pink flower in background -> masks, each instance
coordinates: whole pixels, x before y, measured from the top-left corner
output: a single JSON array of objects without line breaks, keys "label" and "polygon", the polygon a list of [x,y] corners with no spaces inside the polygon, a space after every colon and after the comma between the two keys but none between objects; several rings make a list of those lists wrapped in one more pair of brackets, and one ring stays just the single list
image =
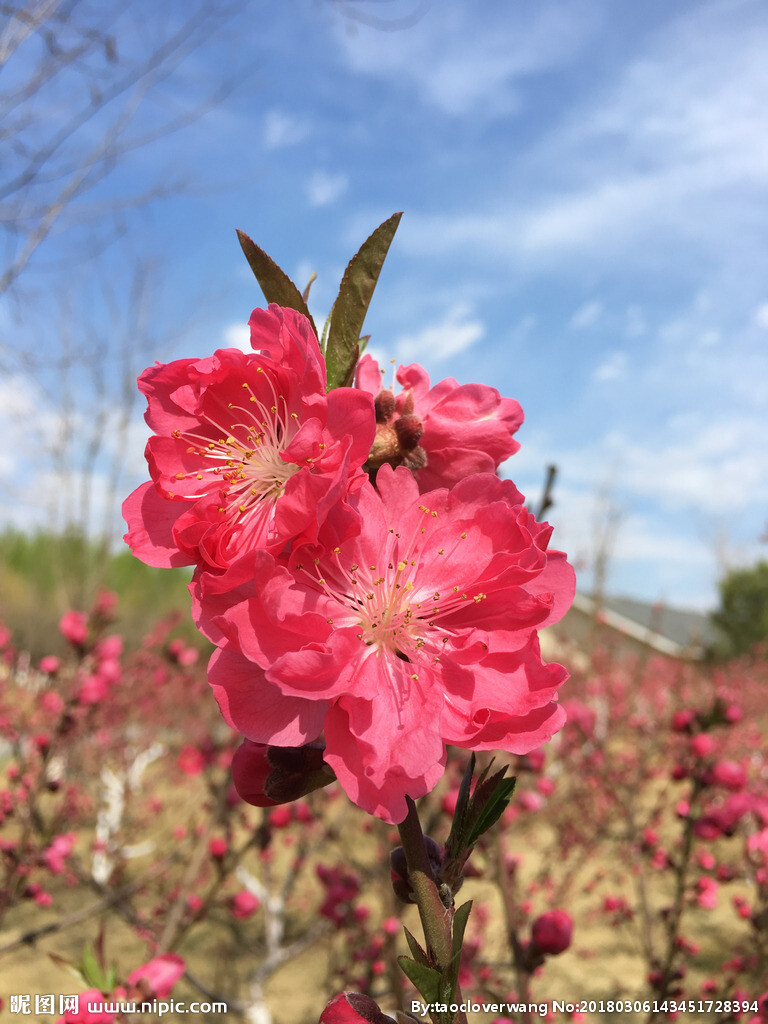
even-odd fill
[{"label": "pink flower in background", "polygon": [[137,985],[143,981],[149,990],[156,998],[166,999],[184,973],[186,966],[183,958],[175,954],[166,953],[154,958],[146,964],[136,969],[129,975],[127,980],[129,985]]},{"label": "pink flower in background", "polygon": [[375,396],[377,430],[369,467],[376,469],[382,464],[405,465],[415,471],[421,492],[453,485],[473,473],[494,473],[501,463],[520,448],[512,436],[523,422],[523,412],[516,400],[501,397],[497,389],[481,384],[459,384],[450,377],[431,388],[426,370],[416,364],[398,368],[396,377],[402,389],[396,397],[391,390],[382,388],[381,373],[377,362],[366,354],[357,365],[356,387]]},{"label": "pink flower in background", "polygon": [[44,858],[47,868],[54,874],[61,874],[65,869],[65,863],[66,859],[71,853],[74,846],[75,836],[70,833],[66,833],[54,837],[49,848],[45,851]]},{"label": "pink flower in background", "polygon": [[205,759],[201,751],[196,747],[192,745],[186,745],[181,748],[177,761],[177,764],[180,770],[186,774],[193,777],[200,774],[203,770],[205,766]]},{"label": "pink flower in background", "polygon": [[86,613],[70,610],[62,615],[59,624],[59,631],[68,642],[76,646],[83,646],[88,636],[88,619]]},{"label": "pink flower in background", "polygon": [[116,1018],[116,1013],[105,1010],[91,1011],[87,1008],[90,1004],[101,1005],[110,1001],[100,990],[93,988],[79,993],[77,1010],[67,1010],[64,1015],[56,1023],[66,1022],[66,1024],[112,1024]]},{"label": "pink flower in background", "polygon": [[531,933],[531,942],[539,952],[550,955],[556,955],[565,951],[571,944],[573,925],[572,919],[566,911],[560,910],[552,910],[540,915],[533,923]]},{"label": "pink flower in background", "polygon": [[233,916],[239,919],[245,919],[250,917],[260,908],[260,901],[256,895],[247,890],[243,890],[233,896],[231,902],[231,909]]},{"label": "pink flower in background", "polygon": [[318,543],[296,546],[288,559],[277,560],[266,551],[252,553],[249,582],[226,594],[210,574],[200,574],[193,588],[197,625],[221,648],[212,656],[208,676],[225,719],[255,744],[302,745],[325,733],[325,759],[354,803],[388,821],[401,821],[406,815],[405,795],[417,798],[432,789],[443,772],[446,743],[477,750],[498,748],[522,754],[537,748],[562,726],[565,716],[556,701],[557,689],[568,675],[561,666],[542,663],[536,629],[558,620],[571,605],[575,577],[562,552],[546,550],[552,528],[534,521],[513,484],[490,475],[475,476],[453,487],[421,496],[409,470],[382,467],[378,475],[379,494],[368,483],[356,498],[360,534],[349,538],[346,519],[331,515],[319,532]]},{"label": "pink flower in background", "polygon": [[147,368],[139,379],[139,386],[149,401],[145,419],[155,433],[145,448],[152,482],[143,484],[124,501],[123,513],[129,528],[125,538],[137,557],[155,567],[199,564],[221,572],[250,550],[261,547],[278,553],[291,540],[306,531],[311,538],[331,508],[364,480],[360,468],[367,458],[374,432],[372,398],[352,388],[335,389],[326,395],[325,363],[309,321],[298,312],[271,304],[267,310],[255,309],[250,319],[252,354],[224,348],[208,358],[180,360]]}]

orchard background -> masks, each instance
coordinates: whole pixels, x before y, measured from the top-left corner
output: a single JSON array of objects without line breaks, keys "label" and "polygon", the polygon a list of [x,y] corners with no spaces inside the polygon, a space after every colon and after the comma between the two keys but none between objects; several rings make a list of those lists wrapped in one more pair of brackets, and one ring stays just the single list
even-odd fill
[{"label": "orchard background", "polygon": [[[0,11],[0,104],[4,158],[0,178],[0,1018],[35,1019],[37,995],[41,1021],[65,1016],[58,997],[97,989],[116,998],[227,1001],[227,1017],[263,1024],[313,1024],[340,991],[367,992],[389,1015],[418,998],[395,963],[418,916],[394,894],[388,867],[398,831],[354,807],[336,784],[270,810],[247,806],[231,787],[230,759],[240,740],[221,720],[205,674],[211,648],[191,624],[187,569],[149,570],[124,549],[120,503],[145,477],[146,426],[135,378],[147,364],[249,347],[247,317],[264,302],[233,235],[243,227],[286,268],[322,326],[349,258],[370,229],[396,208],[406,211],[364,325],[379,364],[421,362],[434,380],[480,381],[521,402],[520,452],[497,468],[519,487],[576,569],[581,625],[543,632],[544,653],[572,673],[559,695],[569,720],[548,745],[525,756],[495,755],[518,780],[510,807],[477,845],[457,902],[472,899],[459,983],[472,1002],[575,1003],[562,1019],[763,1021],[768,1015],[768,780],[765,701],[768,598],[765,540],[768,347],[766,138],[768,12],[759,0],[612,5],[608,0],[553,0],[544,7],[479,0],[302,0],[287,6],[264,1],[23,0]],[[654,628],[618,644],[611,611],[613,595],[710,616],[718,632],[671,658],[647,642]],[[468,753],[452,748],[446,777],[419,805],[424,830],[445,844]],[[481,1021],[538,1020],[534,1010],[472,1014]]]},{"label": "orchard background", "polygon": [[[167,620],[146,601],[140,611],[157,622],[139,642],[128,587],[124,612],[115,592],[101,591],[89,612],[70,611],[61,619],[61,634],[20,651],[9,630],[2,635],[3,825],[3,974],[18,992],[115,991],[138,966],[168,953],[180,958],[173,999],[223,1001],[244,1019],[298,1022],[316,1019],[329,998],[342,988],[368,993],[390,1012],[418,997],[396,967],[401,920],[413,928],[413,910],[396,900],[385,870],[394,830],[353,807],[335,785],[291,804],[260,810],[239,801],[230,781],[229,760],[238,740],[220,720],[205,677],[205,655],[180,613]],[[581,654],[562,698],[569,724],[545,749],[510,761],[519,784],[495,836],[482,840],[461,894],[475,903],[461,969],[464,997],[481,1002],[688,999],[753,1001],[761,996],[766,969],[768,790],[764,755],[766,663],[760,652],[714,666],[658,658],[623,657],[597,646]],[[530,976],[520,953],[537,916],[565,908],[573,921],[573,939]],[[430,835],[445,842],[459,783],[460,757],[438,788],[421,802],[421,818]],[[132,571],[159,603],[161,571],[135,565]],[[649,1015],[606,1012],[559,1019],[652,1019]],[[716,1020],[761,1019],[759,1015],[721,1012]],[[174,578],[182,602],[184,579]]]}]

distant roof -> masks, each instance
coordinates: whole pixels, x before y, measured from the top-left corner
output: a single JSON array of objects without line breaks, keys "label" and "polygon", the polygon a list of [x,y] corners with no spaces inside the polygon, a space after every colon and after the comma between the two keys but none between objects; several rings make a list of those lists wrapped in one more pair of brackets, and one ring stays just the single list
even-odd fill
[{"label": "distant roof", "polygon": [[[606,596],[603,600],[601,613],[604,624],[647,645],[661,653],[677,657],[686,656],[701,657],[704,652],[717,638],[717,633],[707,614],[692,610],[671,608],[660,603],[652,604],[631,598]],[[589,615],[594,614],[595,607],[593,599],[577,592],[574,599],[574,610]]]},{"label": "distant roof", "polygon": [[708,646],[717,639],[717,634],[708,615],[698,611],[668,607],[662,603],[651,604],[630,598],[620,597],[608,597],[603,601],[606,607],[646,628],[662,635],[683,647],[695,644]]}]

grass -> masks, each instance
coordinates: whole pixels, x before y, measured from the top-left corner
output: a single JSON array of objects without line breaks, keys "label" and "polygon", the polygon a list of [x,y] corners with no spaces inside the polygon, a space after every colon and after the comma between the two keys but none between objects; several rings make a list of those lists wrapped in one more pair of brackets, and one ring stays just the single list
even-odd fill
[{"label": "grass", "polygon": [[189,618],[190,597],[186,588],[192,573],[187,569],[157,569],[144,565],[125,548],[113,553],[104,543],[87,539],[75,532],[59,534],[43,531],[29,534],[13,529],[7,529],[0,534],[0,619],[12,632],[16,646],[37,659],[45,654],[61,652],[64,645],[58,634],[58,619],[67,609],[88,610],[100,589],[114,591],[119,596],[118,615],[114,628],[122,633],[129,647],[137,645],[143,635],[161,619],[180,612],[180,630],[188,641],[198,643],[199,637]]}]

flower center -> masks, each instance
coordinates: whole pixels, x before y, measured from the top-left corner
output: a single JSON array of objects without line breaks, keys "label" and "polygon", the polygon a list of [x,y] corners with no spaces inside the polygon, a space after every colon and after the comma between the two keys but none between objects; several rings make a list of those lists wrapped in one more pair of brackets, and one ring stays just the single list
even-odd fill
[{"label": "flower center", "polygon": [[[304,570],[325,593],[345,610],[328,621],[338,627],[357,626],[358,638],[369,648],[365,655],[394,656],[406,662],[428,659],[438,662],[445,647],[458,631],[443,620],[461,604],[485,599],[486,594],[478,593],[471,596],[457,584],[437,591],[430,586],[433,566],[449,557],[466,538],[466,532],[457,535],[449,551],[430,541],[431,525],[437,514],[420,505],[420,511],[429,517],[428,524],[415,530],[409,542],[391,528],[376,561],[363,565],[342,561],[340,548],[334,549],[332,558],[315,559],[313,572]],[[300,562],[296,568],[305,569]]]},{"label": "flower center", "polygon": [[[203,461],[194,471],[176,473],[175,480],[205,481],[208,486],[196,484],[183,496],[193,500],[209,494],[212,482],[221,491],[222,503],[217,510],[232,520],[256,511],[260,518],[271,518],[274,504],[283,494],[288,480],[300,469],[298,465],[284,461],[280,454],[290,443],[298,428],[298,414],[288,412],[285,396],[276,394],[272,381],[264,374],[262,378],[271,393],[271,398],[256,393],[248,382],[242,382],[244,403],[230,401],[226,403],[211,389],[204,395],[204,408],[200,416],[200,427],[209,434],[177,430],[173,431],[173,437],[191,441],[186,455],[198,455]],[[256,373],[263,374],[263,370],[258,366]]]}]

